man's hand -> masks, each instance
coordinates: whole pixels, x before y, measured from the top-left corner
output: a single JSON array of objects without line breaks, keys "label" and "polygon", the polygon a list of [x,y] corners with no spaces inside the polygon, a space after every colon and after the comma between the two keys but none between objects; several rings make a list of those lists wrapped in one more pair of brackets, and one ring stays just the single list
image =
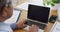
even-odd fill
[{"label": "man's hand", "polygon": [[38,32],[39,27],[35,25],[32,25],[27,32]]},{"label": "man's hand", "polygon": [[19,19],[21,20],[16,23],[18,29],[19,28],[24,28],[26,26],[25,22],[26,24],[26,20],[24,19]]}]

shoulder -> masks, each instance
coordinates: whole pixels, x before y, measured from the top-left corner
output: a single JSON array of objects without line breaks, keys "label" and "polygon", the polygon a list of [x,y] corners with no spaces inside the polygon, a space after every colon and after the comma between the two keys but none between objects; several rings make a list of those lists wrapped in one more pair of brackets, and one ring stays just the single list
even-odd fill
[{"label": "shoulder", "polygon": [[11,29],[9,24],[4,23],[0,23],[0,31],[12,31],[12,29]]}]

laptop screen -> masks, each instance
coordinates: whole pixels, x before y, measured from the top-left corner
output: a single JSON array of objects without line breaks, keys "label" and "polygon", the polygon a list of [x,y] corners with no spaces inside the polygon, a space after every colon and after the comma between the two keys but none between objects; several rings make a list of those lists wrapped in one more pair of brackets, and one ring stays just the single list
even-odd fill
[{"label": "laptop screen", "polygon": [[27,18],[30,19],[38,21],[45,23],[49,22],[48,21],[48,20],[50,9],[49,7],[38,6],[29,4],[28,10],[28,14]]}]

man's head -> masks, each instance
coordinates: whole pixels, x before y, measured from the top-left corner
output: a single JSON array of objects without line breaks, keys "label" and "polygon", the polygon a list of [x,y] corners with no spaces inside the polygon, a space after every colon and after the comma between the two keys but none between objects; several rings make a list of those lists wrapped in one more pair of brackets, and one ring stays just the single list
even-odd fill
[{"label": "man's head", "polygon": [[8,6],[4,5],[1,11],[3,12],[0,12],[0,21],[3,21],[11,17],[13,13],[13,6],[12,6],[8,8],[6,7]]}]

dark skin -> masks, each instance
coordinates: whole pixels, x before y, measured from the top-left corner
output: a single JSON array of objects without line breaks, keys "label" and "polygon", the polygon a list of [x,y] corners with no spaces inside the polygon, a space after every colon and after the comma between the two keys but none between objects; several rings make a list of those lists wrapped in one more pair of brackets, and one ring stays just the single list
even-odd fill
[{"label": "dark skin", "polygon": [[[13,13],[13,6],[12,6],[9,8],[8,9],[6,5],[4,5],[4,7],[2,9],[2,13],[0,13],[0,22],[3,22],[11,17]],[[25,23],[25,19],[20,19],[22,20],[16,23],[17,28],[22,28],[27,25],[23,24]],[[25,31],[28,32],[38,32],[38,27],[36,25],[32,25],[29,29],[30,30]]]},{"label": "dark skin", "polygon": [[[8,9],[6,5],[4,5],[2,9],[2,13],[0,15],[0,21],[3,21],[11,17],[13,12],[13,7],[12,6],[9,8]],[[9,15],[9,16],[8,17],[8,15]]]}]

